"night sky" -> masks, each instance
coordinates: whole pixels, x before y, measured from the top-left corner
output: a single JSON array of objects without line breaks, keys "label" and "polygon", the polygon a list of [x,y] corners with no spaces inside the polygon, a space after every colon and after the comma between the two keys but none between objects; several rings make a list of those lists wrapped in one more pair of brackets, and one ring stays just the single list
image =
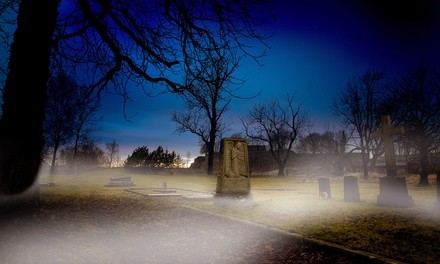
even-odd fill
[{"label": "night sky", "polygon": [[[235,99],[225,116],[232,121],[231,129],[225,136],[242,131],[240,118],[247,114],[254,104],[272,97],[282,99],[287,92],[294,93],[298,102],[304,102],[303,108],[310,116],[315,126],[310,130],[321,132],[325,126],[335,127],[338,122],[331,109],[332,102],[350,79],[369,70],[385,71],[390,79],[411,69],[421,62],[436,63],[440,58],[440,45],[439,5],[434,1],[381,1],[365,0],[359,1],[337,0],[333,1],[315,0],[290,1],[276,0],[270,4],[274,19],[267,17],[265,26],[261,28],[262,32],[273,32],[274,36],[266,42],[271,46],[267,51],[267,56],[260,60],[265,66],[260,66],[250,59],[243,60],[236,77],[243,77],[246,81],[238,92],[239,96],[252,96],[260,92],[259,97],[249,100]],[[129,95],[134,100],[128,103],[126,110],[130,121],[124,119],[122,108],[122,98],[108,94],[104,95],[102,112],[103,118],[98,135],[104,143],[114,139],[119,143],[121,159],[125,159],[136,147],[147,145],[151,150],[160,145],[177,152],[185,159],[188,150],[193,158],[199,155],[199,138],[189,133],[179,135],[175,134],[176,125],[171,119],[171,112],[179,109],[184,105],[176,95],[168,94],[149,97],[134,86]],[[154,93],[160,90],[150,90]],[[399,3],[394,5],[389,2]]]}]

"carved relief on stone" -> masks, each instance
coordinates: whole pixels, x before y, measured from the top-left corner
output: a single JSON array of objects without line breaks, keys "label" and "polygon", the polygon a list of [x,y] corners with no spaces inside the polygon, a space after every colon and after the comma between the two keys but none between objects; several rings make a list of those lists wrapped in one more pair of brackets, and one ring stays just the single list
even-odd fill
[{"label": "carved relief on stone", "polygon": [[225,162],[224,166],[225,172],[225,176],[229,178],[244,177],[248,176],[246,164],[245,143],[238,141],[228,141],[225,152]]}]

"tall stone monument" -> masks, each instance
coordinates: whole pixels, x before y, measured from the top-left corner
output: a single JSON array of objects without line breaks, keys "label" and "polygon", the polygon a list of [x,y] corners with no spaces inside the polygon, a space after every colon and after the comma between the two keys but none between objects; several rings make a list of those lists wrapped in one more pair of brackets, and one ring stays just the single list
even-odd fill
[{"label": "tall stone monument", "polygon": [[245,198],[250,196],[250,175],[248,157],[248,150],[246,140],[239,138],[225,138],[221,140],[220,159],[220,169],[217,180],[216,197],[243,197]]},{"label": "tall stone monument", "polygon": [[391,119],[389,115],[382,115],[381,118],[382,129],[373,133],[373,137],[381,137],[383,141],[384,147],[386,167],[387,176],[380,178],[379,194],[377,198],[377,204],[382,206],[399,207],[408,207],[414,205],[413,199],[408,193],[405,177],[398,177],[397,174],[395,158],[394,154],[393,135],[404,133],[402,127],[393,128],[391,125]]}]

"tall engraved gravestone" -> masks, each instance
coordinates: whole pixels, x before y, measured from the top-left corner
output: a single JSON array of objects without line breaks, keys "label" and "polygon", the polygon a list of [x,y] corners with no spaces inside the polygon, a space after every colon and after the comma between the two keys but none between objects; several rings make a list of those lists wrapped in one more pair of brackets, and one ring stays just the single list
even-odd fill
[{"label": "tall engraved gravestone", "polygon": [[413,206],[414,202],[412,198],[408,193],[406,182],[406,178],[397,176],[396,164],[394,155],[393,136],[394,135],[403,133],[403,127],[393,128],[391,125],[391,120],[389,115],[382,115],[381,118],[382,129],[373,133],[373,137],[381,137],[383,141],[385,156],[387,176],[380,178],[379,194],[377,198],[377,205],[396,207],[404,207]]},{"label": "tall engraved gravestone", "polygon": [[250,175],[248,157],[248,150],[246,140],[239,138],[224,138],[221,142],[220,170],[217,181],[216,197],[248,197],[250,194]]}]

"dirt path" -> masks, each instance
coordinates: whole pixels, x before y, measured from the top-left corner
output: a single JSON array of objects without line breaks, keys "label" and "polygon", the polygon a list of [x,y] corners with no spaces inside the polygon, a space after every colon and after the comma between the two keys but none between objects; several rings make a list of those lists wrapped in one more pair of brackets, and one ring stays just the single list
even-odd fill
[{"label": "dirt path", "polygon": [[2,217],[0,223],[0,263],[373,263],[372,261],[342,252],[304,242],[260,227],[186,208],[171,199],[154,199],[148,198],[92,195],[85,197],[61,197],[43,196],[39,208],[30,214],[12,214]]}]

